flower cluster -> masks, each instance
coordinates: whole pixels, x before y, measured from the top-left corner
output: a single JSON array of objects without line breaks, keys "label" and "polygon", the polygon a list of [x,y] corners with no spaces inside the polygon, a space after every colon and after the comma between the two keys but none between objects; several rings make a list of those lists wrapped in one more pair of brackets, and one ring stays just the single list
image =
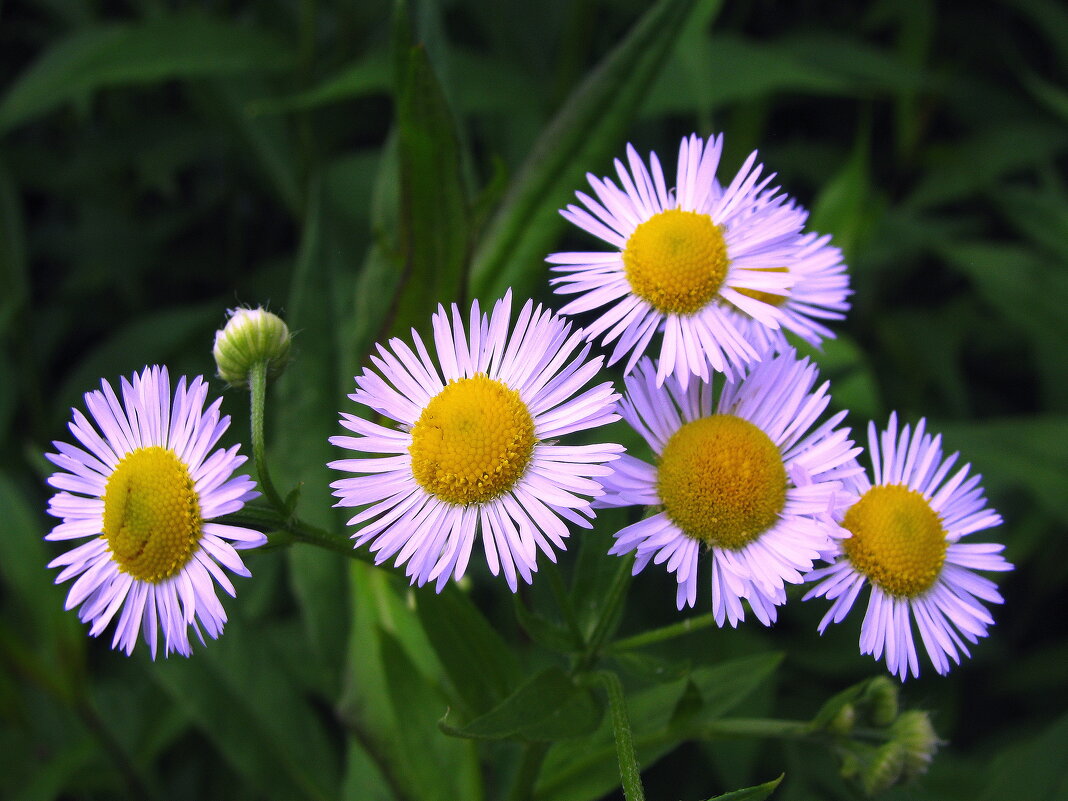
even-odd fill
[{"label": "flower cluster", "polygon": [[[732,179],[718,179],[723,136],[704,141],[695,135],[682,140],[672,188],[655,153],[646,162],[629,146],[626,163],[615,161],[616,179],[588,177],[594,196],[579,191],[562,216],[610,246],[604,251],[559,253],[549,256],[556,293],[570,296],[562,315],[595,315],[586,336],[613,346],[609,364],[627,357],[621,415],[650,446],[652,461],[625,454],[603,483],[606,493],[595,505],[651,507],[652,514],[618,532],[612,554],[634,553],[636,574],[653,561],[677,576],[677,607],[696,604],[698,564],[704,554],[710,566],[712,604],[716,623],[735,626],[744,616],[743,601],[766,626],[786,599],[786,584],[816,582],[805,598],[824,596],[834,602],[819,628],[843,619],[864,588],[871,595],[861,633],[861,651],[882,658],[900,678],[920,673],[913,623],[936,670],[944,674],[993,622],[983,603],[1002,602],[992,582],[974,572],[1011,570],[999,544],[963,544],[960,538],[1002,522],[985,504],[977,474],[968,478],[968,466],[947,479],[956,455],[943,460],[939,438],[925,434],[922,420],[910,439],[907,425],[898,438],[895,414],[882,436],[881,458],[874,423],[869,432],[875,480],[865,474],[840,412],[819,423],[830,400],[827,382],[815,389],[817,370],[790,348],[786,331],[814,346],[833,334],[822,321],[841,319],[848,308],[849,284],[841,252],[819,233],[804,230],[808,213],[775,186],[753,152]],[[644,354],[658,346],[656,362]]]},{"label": "flower cluster", "polygon": [[[992,582],[975,572],[1011,570],[998,544],[964,543],[962,538],[1000,523],[967,465],[956,472],[924,425],[868,429],[873,475],[868,478],[841,411],[827,416],[830,384],[789,344],[791,335],[814,346],[834,334],[826,323],[844,318],[851,291],[842,254],[825,235],[806,230],[807,212],[779,188],[753,152],[733,177],[720,177],[723,137],[683,139],[670,183],[655,153],[645,162],[631,146],[611,177],[588,177],[592,191],[561,212],[567,220],[606,243],[605,250],[550,254],[554,292],[569,297],[558,314],[526,300],[513,320],[510,291],[490,309],[438,306],[426,342],[418,333],[380,345],[349,396],[362,413],[343,412],[334,444],[344,455],[328,465],[343,476],[331,484],[339,507],[352,508],[355,547],[368,546],[377,564],[391,560],[418,586],[461,579],[479,542],[486,565],[513,590],[534,579],[540,554],[554,562],[574,527],[589,528],[598,508],[639,506],[652,513],[616,532],[611,555],[635,555],[634,573],[659,563],[676,576],[678,609],[698,603],[700,564],[709,566],[715,622],[737,626],[748,610],[764,625],[773,623],[791,585],[814,583],[807,595],[833,602],[819,628],[843,620],[863,590],[869,593],[860,646],[901,678],[920,674],[914,627],[937,672],[945,673],[993,623],[984,604],[1002,602]],[[244,460],[234,448],[211,452],[228,425],[201,378],[180,381],[173,396],[165,369],[154,367],[121,382],[121,401],[107,382],[84,398],[96,426],[77,410],[70,428],[82,448],[57,442],[50,513],[62,519],[48,539],[90,538],[54,560],[61,581],[76,578],[68,597],[96,636],[119,614],[113,644],[130,653],[141,630],[154,655],[161,625],[165,651],[190,652],[188,629],[218,637],[226,617],[213,588],[234,589],[222,568],[248,575],[235,549],[264,543],[258,532],[212,520],[236,512],[255,495],[252,479],[232,474]],[[289,359],[289,331],[278,317],[242,308],[216,336],[216,359],[222,379],[258,391]],[[622,418],[650,448],[645,458],[588,433]],[[617,361],[623,364],[624,395],[596,377]],[[605,356],[591,354],[596,342],[610,349]]]}]

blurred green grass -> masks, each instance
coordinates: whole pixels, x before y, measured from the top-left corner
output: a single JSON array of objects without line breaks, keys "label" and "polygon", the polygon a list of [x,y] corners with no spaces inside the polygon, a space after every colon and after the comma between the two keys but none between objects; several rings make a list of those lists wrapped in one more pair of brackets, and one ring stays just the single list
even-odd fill
[{"label": "blurred green grass", "polygon": [[[854,310],[818,358],[856,432],[895,409],[911,421],[925,415],[979,472],[1006,525],[992,533],[1018,568],[1000,584],[1007,601],[990,636],[949,678],[926,676],[904,687],[908,701],[934,711],[936,728],[949,742],[924,782],[889,797],[997,798],[1026,782],[1045,782],[1044,798],[1066,791],[1054,764],[1067,747],[1064,598],[1068,571],[1068,358],[1068,11],[1052,0],[1010,0],[970,5],[889,0],[859,4],[697,3],[669,47],[617,66],[618,92],[581,94],[583,82],[647,8],[641,2],[493,3],[482,0],[413,3],[410,18],[428,68],[398,83],[393,8],[389,2],[110,4],[54,0],[0,6],[0,499],[7,523],[0,545],[0,796],[19,799],[139,797],[375,797],[360,743],[346,737],[335,709],[369,694],[353,662],[354,641],[383,624],[360,617],[365,605],[390,605],[390,581],[371,590],[336,561],[305,553],[253,555],[224,637],[189,660],[152,665],[143,651],[128,659],[87,638],[43,565],[57,552],[39,539],[48,529],[45,448],[65,435],[69,409],[99,382],[163,361],[176,373],[211,374],[211,335],[234,304],[270,302],[298,330],[296,364],[277,387],[272,445],[284,485],[305,481],[302,511],[328,525],[325,442],[361,357],[379,335],[425,317],[426,298],[403,292],[398,321],[384,321],[381,308],[402,263],[433,277],[444,259],[453,272],[438,291],[492,299],[506,285],[551,303],[543,254],[586,242],[555,214],[589,171],[604,175],[627,141],[670,162],[681,135],[725,131],[729,167],[753,149],[846,252],[855,291]],[[817,639],[818,608],[792,603],[769,633],[750,626],[678,642],[676,657],[697,660],[771,649],[787,654],[773,689],[749,701],[751,714],[809,717],[827,695],[878,669],[856,653],[856,621]],[[686,746],[647,772],[649,796],[696,798],[788,772],[775,799],[851,798],[827,757],[797,746],[710,743]],[[465,214],[434,221],[435,245],[411,251],[397,207],[399,183],[412,178],[441,188]],[[628,632],[676,620],[670,589],[645,574],[633,584],[622,628]],[[410,133],[441,138],[448,113],[454,125],[453,164],[419,157]],[[390,632],[427,676],[440,669],[411,621]],[[554,138],[545,126],[567,114],[589,126],[590,137]],[[234,442],[245,436],[245,399],[233,391],[225,398]],[[507,599],[476,570],[476,594],[491,606]],[[531,203],[525,226],[508,228],[505,213]],[[516,193],[516,180],[547,176],[534,194]],[[507,608],[490,618],[514,635]],[[472,770],[471,750],[457,745],[455,758]]]}]

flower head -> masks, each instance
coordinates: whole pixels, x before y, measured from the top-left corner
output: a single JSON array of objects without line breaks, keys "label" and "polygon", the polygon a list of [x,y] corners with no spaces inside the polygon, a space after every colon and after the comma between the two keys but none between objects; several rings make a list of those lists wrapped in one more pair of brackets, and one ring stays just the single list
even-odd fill
[{"label": "flower head", "polygon": [[815,561],[832,547],[832,538],[840,534],[828,516],[840,500],[841,478],[855,468],[856,452],[846,430],[838,427],[846,412],[840,412],[816,427],[816,421],[828,404],[827,383],[814,390],[817,368],[790,352],[757,364],[747,376],[723,387],[716,403],[712,385],[696,381],[685,388],[672,376],[658,388],[656,368],[649,359],[641,360],[635,373],[626,379],[627,392],[620,406],[622,417],[640,433],[656,454],[655,465],[624,454],[604,483],[606,493],[598,505],[644,505],[657,507],[657,513],[618,532],[611,554],[636,553],[635,574],[652,561],[677,574],[677,608],[695,604],[698,563],[707,552],[711,566],[713,610],[719,626],[727,619],[733,627],[744,618],[743,598],[766,626],[776,618],[775,607],[785,601],[785,583],[799,583]]},{"label": "flower head", "polygon": [[769,184],[775,175],[765,175],[753,152],[726,189],[716,179],[723,142],[722,135],[705,141],[694,134],[681,142],[675,188],[669,191],[658,158],[652,153],[648,169],[632,146],[627,146],[629,170],[617,159],[618,188],[612,180],[587,176],[597,198],[576,193],[586,209],[570,204],[562,216],[613,246],[611,251],[558,253],[550,256],[557,293],[578,295],[560,310],[566,315],[605,309],[588,329],[588,337],[616,343],[609,364],[629,354],[625,372],[630,372],[659,330],[663,330],[657,384],[673,373],[684,389],[692,375],[708,381],[710,369],[732,374],[762,355],[746,337],[744,320],[773,330],[803,311],[797,303],[789,315],[780,300],[799,279],[792,269],[804,244],[800,232],[807,215]]},{"label": "flower head", "polygon": [[358,475],[332,483],[340,507],[366,507],[351,519],[357,547],[370,542],[378,563],[395,556],[414,584],[435,581],[439,592],[449,578],[463,576],[478,532],[492,574],[502,571],[514,592],[518,576],[530,583],[538,549],[555,561],[554,548],[563,549],[569,522],[589,528],[590,498],[603,494],[597,478],[612,472],[604,463],[616,459],[623,449],[614,444],[561,445],[556,438],[617,420],[612,384],[606,382],[581,391],[601,367],[602,357],[586,360],[591,346],[580,347],[582,335],[560,318],[528,301],[510,332],[511,300],[509,292],[488,317],[481,313],[477,301],[471,307],[468,332],[455,304],[450,314],[441,306],[432,318],[437,365],[416,331],[412,332],[415,350],[397,338],[371,358],[378,371],[366,370],[356,378],[357,391],[349,397],[399,424],[393,429],[344,412],[340,423],[357,436],[332,436],[331,443],[375,458],[347,458],[330,463],[331,468]]},{"label": "flower head", "polygon": [[253,365],[261,361],[266,364],[268,375],[275,376],[283,370],[289,359],[291,335],[287,326],[281,318],[261,307],[253,308],[236,308],[229,311],[229,317],[223,329],[216,331],[213,352],[220,378],[233,386],[247,385]]},{"label": "flower head", "polygon": [[759,354],[782,351],[790,346],[784,332],[790,331],[811,345],[818,345],[823,339],[834,338],[834,332],[819,321],[843,319],[850,305],[847,299],[852,292],[840,249],[829,244],[830,236],[807,232],[799,240],[800,247],[793,262],[779,268],[778,272],[788,272],[795,282],[785,294],[773,294],[756,290],[740,289],[740,293],[778,307],[781,313],[779,328],[772,328],[746,313],[737,310],[732,319],[743,336]]},{"label": "flower head", "polygon": [[245,460],[236,447],[211,451],[229,425],[229,417],[219,417],[220,399],[204,410],[208,386],[201,376],[188,383],[182,376],[172,397],[167,369],[153,366],[120,382],[121,401],[107,381],[84,397],[92,422],[76,408],[69,428],[82,447],[54,441],[58,453],[45,454],[59,469],[47,482],[58,490],[49,502],[48,513],[63,519],[45,538],[56,541],[92,538],[54,559],[48,567],[62,567],[57,583],[77,577],[68,594],[67,609],[80,605],[79,618],[92,624],[89,634],[97,637],[122,609],[111,644],[131,654],[140,631],[155,657],[157,646],[157,621],[163,632],[164,651],[190,655],[189,626],[203,643],[202,629],[217,639],[227,618],[215,592],[215,582],[233,597],[235,589],[220,565],[241,576],[249,575],[235,549],[256,547],[267,540],[259,531],[209,521],[237,511],[257,494],[249,476],[231,476]]},{"label": "flower head", "polygon": [[922,419],[913,432],[907,424],[899,432],[895,413],[880,436],[873,423],[869,425],[869,443],[874,471],[874,482],[861,472],[850,481],[856,500],[840,512],[838,519],[851,536],[837,542],[832,565],[814,570],[805,579],[816,583],[804,598],[823,596],[834,602],[818,626],[821,634],[829,623],[843,620],[866,585],[871,591],[861,630],[860,651],[879,659],[885,654],[888,669],[903,681],[908,673],[919,676],[919,661],[913,635],[913,620],[936,671],[943,674],[968,651],[964,640],[975,644],[993,622],[983,603],[1003,602],[993,582],[973,571],[1007,571],[1013,568],[1001,555],[1004,546],[994,543],[963,543],[962,537],[1001,524],[1001,516],[987,507],[978,475],[969,476],[969,464],[947,479],[958,454],[942,459],[941,436],[930,436]]}]

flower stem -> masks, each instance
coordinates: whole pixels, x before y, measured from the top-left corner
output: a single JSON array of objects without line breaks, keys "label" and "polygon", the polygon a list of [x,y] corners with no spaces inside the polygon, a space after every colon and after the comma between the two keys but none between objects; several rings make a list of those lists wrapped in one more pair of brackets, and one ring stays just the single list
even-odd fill
[{"label": "flower stem", "polygon": [[280,513],[286,513],[286,505],[272,483],[266,460],[264,428],[267,374],[267,362],[262,360],[254,363],[249,374],[251,434],[253,456],[259,482],[266,498]]},{"label": "flower stem", "polygon": [[676,623],[616,641],[611,645],[610,650],[616,652],[631,650],[678,637],[711,625],[714,621],[714,613],[708,613],[680,621]]},{"label": "flower stem", "polygon": [[599,671],[597,677],[605,687],[608,697],[617,756],[621,778],[621,783],[626,801],[645,801],[645,797],[623,689],[619,677],[611,671]]}]

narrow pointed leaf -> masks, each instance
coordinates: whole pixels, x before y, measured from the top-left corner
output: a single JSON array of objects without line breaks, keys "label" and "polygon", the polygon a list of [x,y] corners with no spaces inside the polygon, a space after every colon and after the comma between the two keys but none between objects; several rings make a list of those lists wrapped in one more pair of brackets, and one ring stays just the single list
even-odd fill
[{"label": "narrow pointed leaf", "polygon": [[571,95],[535,144],[475,254],[471,276],[473,295],[487,299],[498,297],[511,285],[520,297],[527,295],[547,277],[543,260],[563,225],[558,212],[582,186],[584,173],[604,164],[611,155],[620,152],[629,126],[687,20],[700,4],[687,0],[662,0],[651,7],[617,46]]},{"label": "narrow pointed leaf", "polygon": [[0,133],[65,103],[107,86],[152,83],[168,79],[201,77],[246,71],[285,69],[292,59],[283,44],[265,32],[198,15],[173,15],[134,24],[99,25],[85,28],[60,41],[48,50],[17,79],[0,102]]}]

